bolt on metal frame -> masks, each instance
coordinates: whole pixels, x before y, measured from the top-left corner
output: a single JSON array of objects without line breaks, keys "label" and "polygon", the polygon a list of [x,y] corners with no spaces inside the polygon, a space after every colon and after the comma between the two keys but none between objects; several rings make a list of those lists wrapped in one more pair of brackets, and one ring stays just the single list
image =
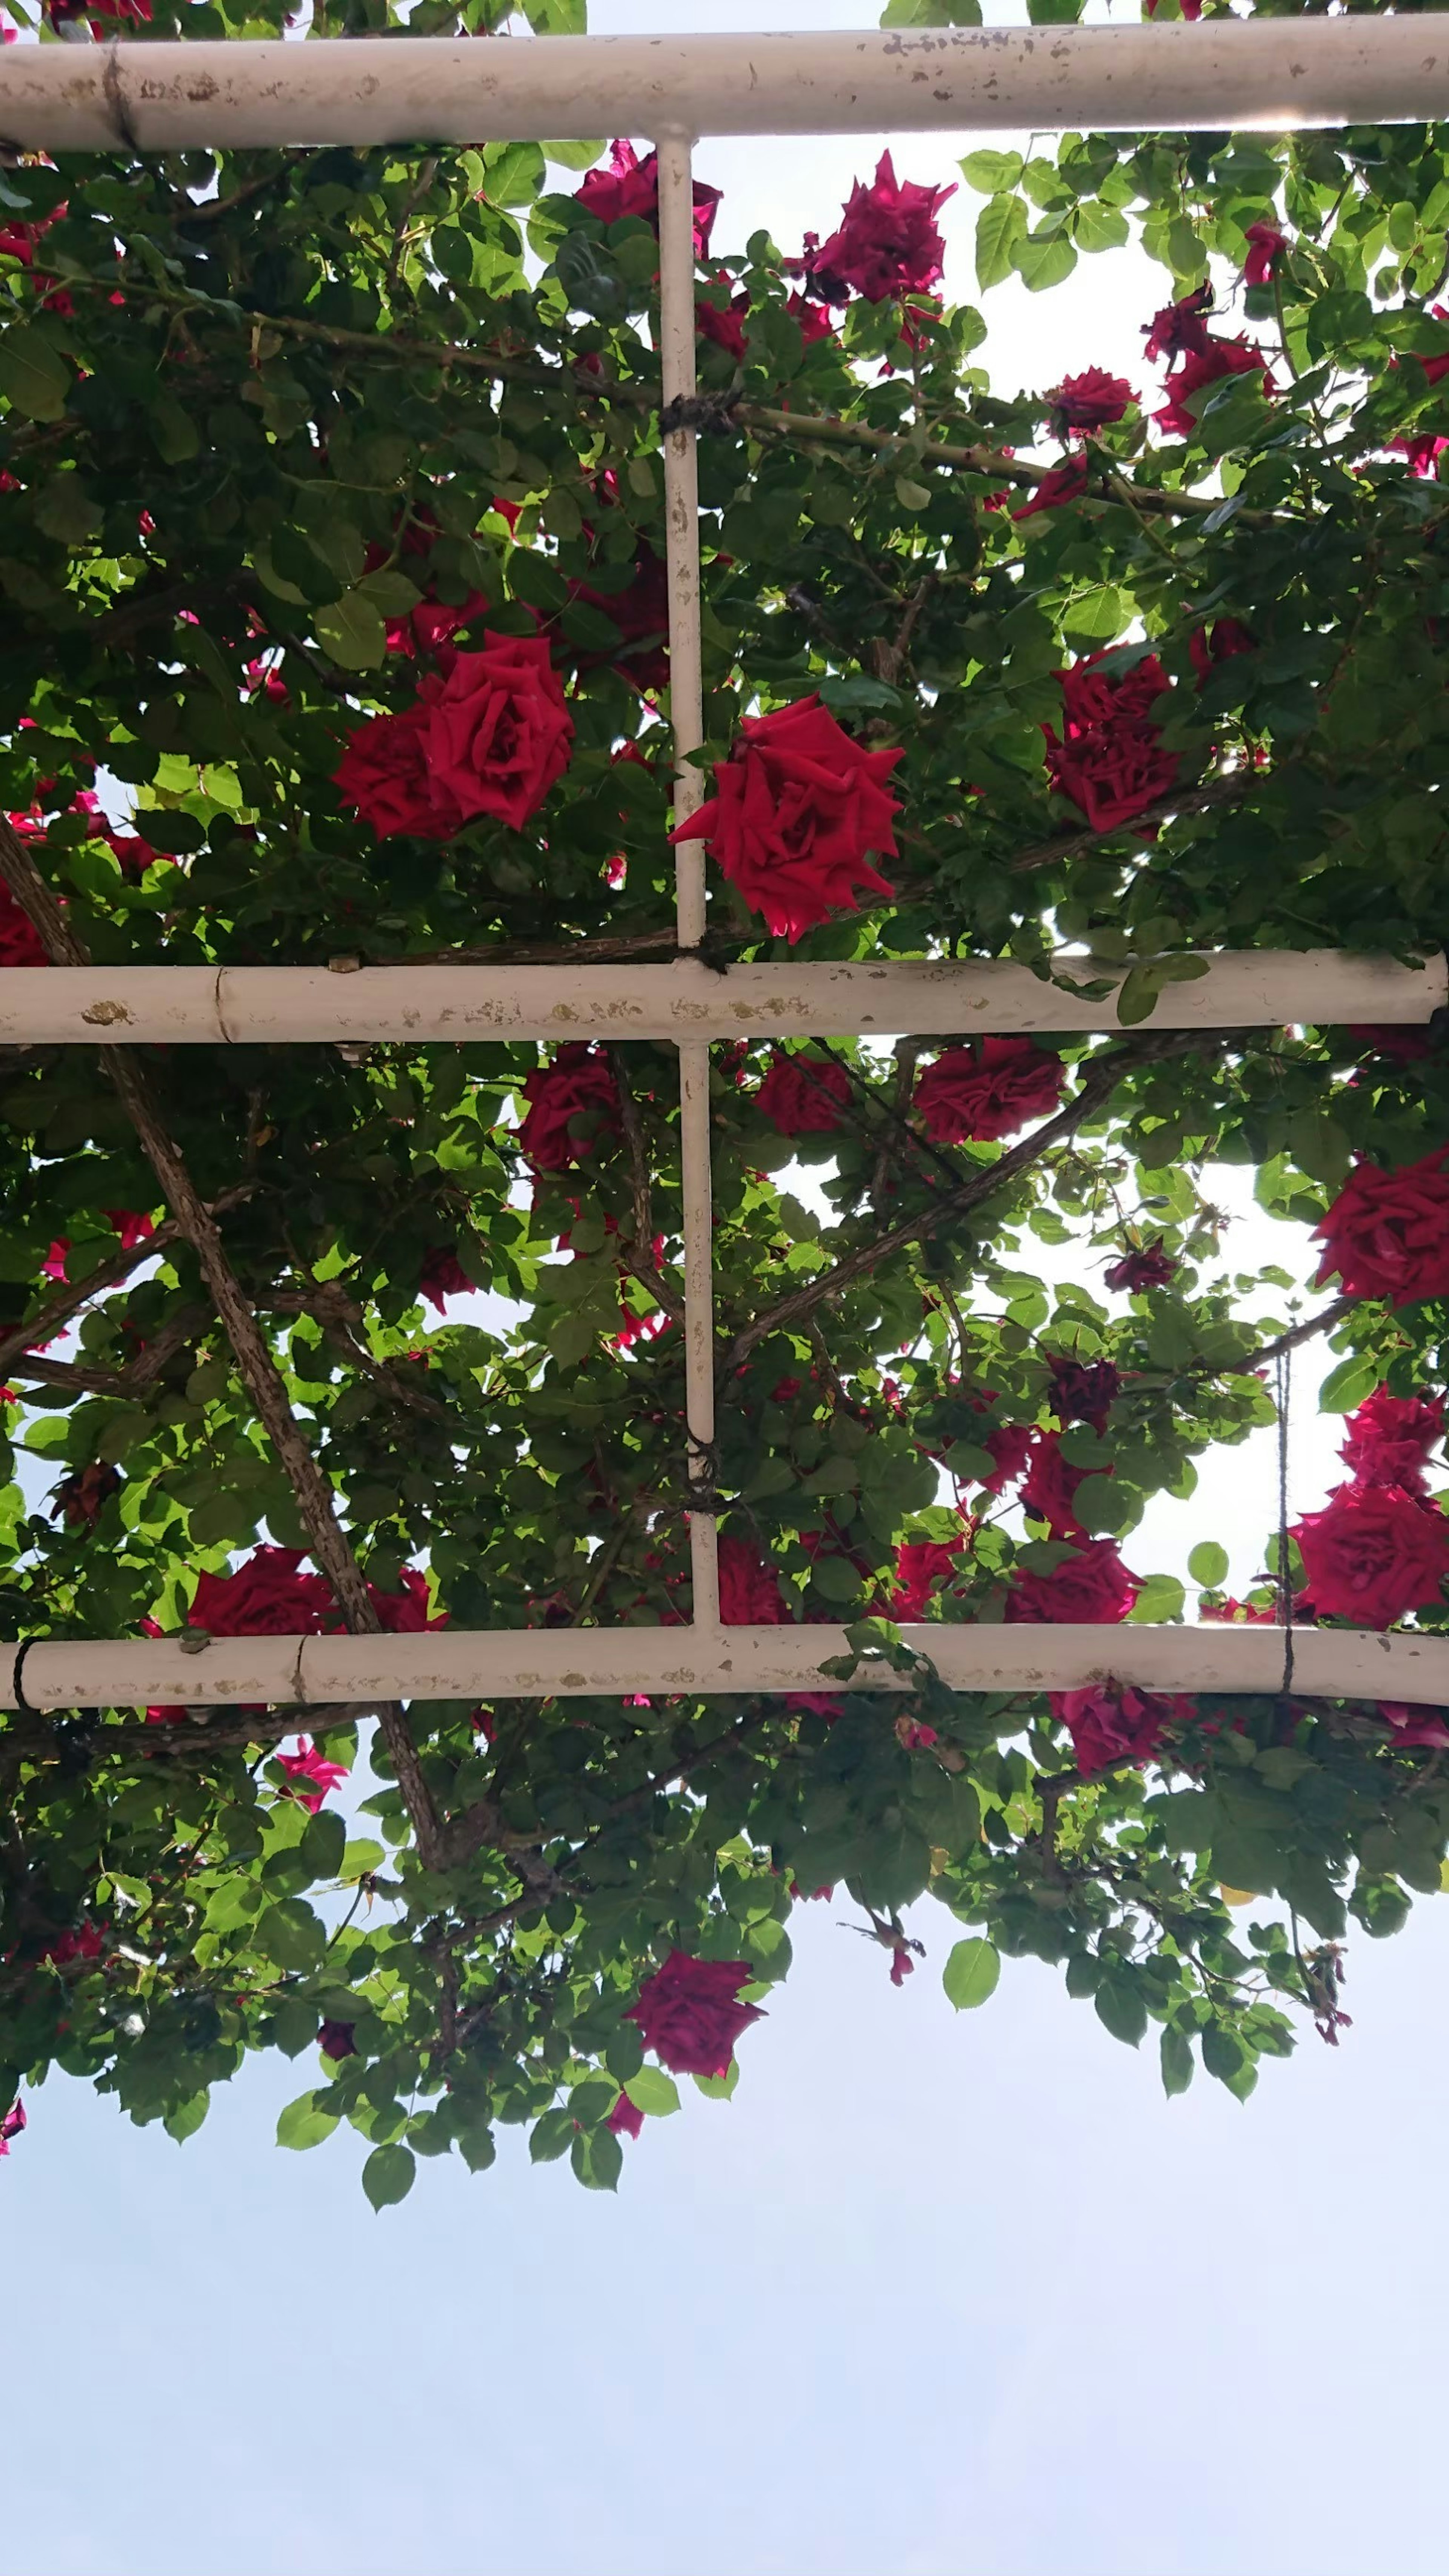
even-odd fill
[{"label": "bolt on metal frame", "polygon": [[[21,148],[86,150],[528,139],[647,130],[659,152],[661,397],[665,411],[696,392],[691,142],[697,134],[968,129],[1223,130],[1415,121],[1449,110],[1449,46],[1434,16],[919,33],[464,42],[407,35],[337,44],[248,42],[13,48],[0,57],[0,134]],[[693,1620],[686,1628],[435,1632],[424,1636],[36,1642],[25,1651],[25,1700],[36,1707],[510,1696],[778,1692],[808,1688],[849,1649],[843,1627],[722,1627],[711,1468],[715,1432],[709,1046],[719,1036],[1113,1028],[1116,1000],[1075,997],[1007,962],[939,961],[739,966],[715,975],[687,956],[670,965],[299,969],[98,968],[0,971],[0,1043],[303,1042],[601,1036],[674,1041],[680,1066],[688,1463]],[[1061,1690],[1112,1676],[1139,1687],[1262,1693],[1282,1684],[1283,1631],[1270,1628],[919,1625],[902,1632],[955,1688]],[[1426,1022],[1449,996],[1443,958],[1415,966],[1321,952],[1224,954],[1159,1001],[1156,1025],[1230,1028],[1308,1020]],[[677,427],[664,440],[675,819],[701,804],[700,576],[695,432]],[[1449,1638],[1310,1629],[1293,1635],[1295,1687],[1307,1693],[1449,1701]],[[696,952],[707,922],[703,845],[676,847],[676,944]],[[873,1657],[842,1688],[904,1689],[909,1681]],[[0,1708],[16,1708],[12,1654],[3,1654]]]}]

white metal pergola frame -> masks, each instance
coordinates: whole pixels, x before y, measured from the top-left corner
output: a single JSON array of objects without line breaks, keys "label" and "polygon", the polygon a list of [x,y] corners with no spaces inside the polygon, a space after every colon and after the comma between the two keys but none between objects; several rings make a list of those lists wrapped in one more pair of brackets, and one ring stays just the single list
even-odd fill
[{"label": "white metal pergola frame", "polygon": [[[463,41],[401,34],[349,41],[15,46],[0,56],[0,139],[23,150],[85,151],[540,140],[621,131],[651,135],[659,155],[661,381],[664,410],[696,393],[691,143],[699,135],[972,129],[1243,130],[1415,121],[1449,112],[1449,26],[1430,16],[817,35]],[[671,965],[318,969],[66,968],[0,971],[0,1044],[295,1043],[588,1037],[673,1041],[680,1061],[687,1412],[691,1481],[707,1484],[715,1424],[707,1050],[721,1036],[1114,1028],[1116,995],[1087,999],[1011,964],[943,961],[733,966],[719,975],[687,955]],[[713,1514],[689,1516],[694,1612],[689,1627],[440,1632],[402,1637],[35,1642],[24,1649],[24,1701],[33,1707],[335,1703],[378,1699],[804,1691],[851,1650],[842,1627],[722,1627]],[[943,1626],[907,1627],[904,1639],[960,1690],[1061,1691],[1111,1676],[1139,1687],[1257,1694],[1282,1686],[1285,1637],[1274,1627]],[[1259,951],[1213,957],[1199,980],[1167,988],[1153,1022],[1163,1028],[1428,1020],[1449,995],[1445,964]],[[664,440],[676,819],[702,802],[699,559],[695,437],[686,427]],[[1313,1630],[1293,1633],[1293,1686],[1311,1694],[1449,1701],[1449,1637]],[[676,849],[676,944],[696,952],[707,925],[703,845]],[[829,1689],[904,1689],[909,1680],[873,1656]],[[0,1708],[16,1708],[15,1651],[0,1648]],[[1083,978],[1085,961],[1063,957],[1058,972]]]}]

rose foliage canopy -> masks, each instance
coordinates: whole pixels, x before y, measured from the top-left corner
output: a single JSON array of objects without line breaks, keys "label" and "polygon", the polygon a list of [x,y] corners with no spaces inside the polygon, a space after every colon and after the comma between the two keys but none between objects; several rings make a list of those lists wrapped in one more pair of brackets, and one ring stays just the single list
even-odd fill
[{"label": "rose foliage canopy", "polygon": [[[1434,1028],[1165,1033],[1153,1007],[1202,948],[1435,950],[1448,938],[1449,552],[1437,460],[1449,432],[1446,137],[1407,127],[1285,137],[1072,138],[1032,160],[908,139],[803,241],[741,238],[699,155],[700,368],[711,417],[701,441],[709,961],[994,956],[1127,978],[1112,1035],[721,1046],[713,1059],[721,1547],[728,1616],[845,1626],[908,1670],[910,1689],[772,1697],[18,1714],[0,1719],[0,2107],[11,2153],[44,2152],[44,2078],[60,2069],[183,2139],[250,2050],[302,2060],[284,2146],[360,2129],[379,2207],[434,2153],[490,2164],[500,2123],[605,2188],[688,2076],[718,2094],[771,2035],[795,1905],[833,1890],[899,1984],[928,1949],[962,2007],[1030,1954],[1181,2091],[1199,2065],[1242,2097],[1306,2018],[1333,2039],[1346,1933],[1386,1934],[1439,1879],[1449,1819],[1443,1712],[1397,1704],[1149,1693],[1102,1682],[1052,1699],[950,1693],[891,1623],[1221,1618],[1447,1626],[1441,1400],[1449,1319],[1449,1050]],[[0,174],[0,952],[29,975],[76,949],[108,964],[669,958],[674,939],[653,169],[604,145],[15,159]],[[664,1623],[688,1613],[677,1065],[667,1047],[574,1044],[14,1049],[0,1063],[0,1352],[17,1473],[0,1519],[5,1634],[20,1639]],[[1226,1552],[1205,1540],[1190,1604],[1135,1535],[1148,1498],[1192,1493],[1197,1458],[1273,1419],[1275,1351],[1300,1318],[1328,1334],[1347,1476],[1228,1602]],[[1056,287],[1091,253],[1138,240],[1160,267],[1133,381],[1053,363],[1048,295],[1036,390],[991,389],[978,310],[941,301],[936,214],[965,182],[981,286]],[[1319,1231],[1323,1272],[1241,1269],[1213,1191],[1218,1165],[1250,1167],[1263,1210]],[[239,27],[223,5],[154,5],[126,41]],[[411,26],[487,32],[503,12],[429,4]],[[540,34],[577,22],[566,0],[537,0]]]}]

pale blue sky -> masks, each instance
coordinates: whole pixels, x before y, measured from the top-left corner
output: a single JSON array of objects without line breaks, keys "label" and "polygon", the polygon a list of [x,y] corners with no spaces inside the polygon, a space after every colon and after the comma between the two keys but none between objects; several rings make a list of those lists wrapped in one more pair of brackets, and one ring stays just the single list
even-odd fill
[{"label": "pale blue sky", "polygon": [[[1166,2105],[1151,2050],[1124,2051],[1042,1966],[1009,1963],[990,2006],[956,2018],[938,1985],[952,1925],[928,1906],[915,1923],[931,1954],[903,1990],[829,1905],[804,1909],[793,1979],[742,2046],[742,2084],[729,2106],[698,2099],[629,2146],[618,2200],[580,2193],[563,2166],[532,2170],[514,2131],[491,2175],[425,2164],[409,2202],[375,2219],[356,2184],[364,2146],[347,2133],[305,2157],[272,2146],[276,2108],[315,2079],[312,2058],[248,2072],[183,2150],[59,2078],[30,2100],[31,2127],[0,2169],[7,2368],[0,2422],[0,2576],[553,2576],[1261,2576],[1438,2576],[1447,2250],[1433,2192],[1449,2098],[1442,2053],[1449,1911],[1424,1903],[1398,1940],[1353,1949],[1344,2046],[1268,2068],[1246,2109],[1206,2082]],[[1140,378],[1138,327],[1163,278],[1127,260],[1089,264],[1050,299],[993,296],[991,364],[1014,388],[1096,359]],[[828,220],[878,146],[792,141],[707,145],[700,167],[727,191],[721,246],[767,221],[783,245]],[[1233,1545],[1235,1581],[1252,1574],[1272,1503],[1263,1450],[1229,1453],[1193,1507],[1155,1518],[1128,1556],[1165,1567],[1203,1534]],[[873,6],[660,6],[593,0],[598,29],[869,24]],[[1296,1451],[1301,1505],[1320,1498],[1334,1435],[1309,1418]],[[964,142],[942,136],[901,147],[902,174],[946,178]],[[949,208],[956,293],[969,293],[969,198]],[[1284,1229],[1248,1223],[1241,1257],[1289,1259]]]}]

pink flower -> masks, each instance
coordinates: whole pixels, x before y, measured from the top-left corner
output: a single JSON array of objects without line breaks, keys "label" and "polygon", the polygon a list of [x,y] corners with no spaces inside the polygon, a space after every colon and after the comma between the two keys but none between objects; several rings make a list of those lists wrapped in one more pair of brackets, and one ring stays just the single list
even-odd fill
[{"label": "pink flower", "polygon": [[729,759],[714,766],[715,795],[670,834],[674,843],[706,838],[723,873],[752,909],[761,912],[771,933],[794,941],[837,909],[858,910],[857,887],[889,899],[894,890],[870,865],[868,853],[897,857],[893,826],[900,804],[885,785],[902,751],[865,751],[813,695],[764,716],[744,718]]},{"label": "pink flower", "polygon": [[939,1741],[937,1730],[902,1713],[894,1722],[894,1732],[903,1749],[909,1751],[929,1749]]},{"label": "pink flower", "polygon": [[[620,138],[612,143],[609,168],[589,171],[577,193],[577,202],[604,224],[613,224],[630,217],[640,218],[658,232],[658,153],[652,152],[641,161],[628,141]],[[693,183],[694,249],[697,261],[707,254],[711,230],[722,191],[697,180]]]},{"label": "pink flower", "polygon": [[1191,1696],[1154,1694],[1109,1681],[1071,1692],[1049,1694],[1052,1713],[1071,1733],[1077,1768],[1086,1777],[1127,1762],[1140,1766],[1156,1753],[1167,1730],[1193,1722],[1197,1704]]},{"label": "pink flower", "polygon": [[1278,260],[1288,247],[1287,237],[1272,222],[1258,221],[1247,227],[1246,236],[1250,248],[1244,269],[1244,283],[1250,287],[1268,284],[1271,280]]},{"label": "pink flower", "polygon": [[1431,1504],[1399,1488],[1377,1485],[1341,1487],[1320,1511],[1304,1516],[1294,1531],[1318,1614],[1351,1620],[1357,1627],[1390,1628],[1412,1609],[1440,1604],[1444,1579],[1449,1573],[1449,1521]]},{"label": "pink flower", "polygon": [[646,1980],[635,2003],[624,2017],[635,2023],[645,2044],[671,2072],[718,2078],[727,2075],[737,2041],[747,2027],[763,2016],[759,2008],[738,2001],[739,1988],[752,1980],[748,1962],[704,1960],[673,1949],[662,1967]]},{"label": "pink flower", "polygon": [[280,1768],[292,1782],[303,1781],[309,1784],[307,1789],[290,1788],[282,1794],[294,1798],[313,1815],[320,1810],[327,1794],[349,1776],[348,1767],[325,1760],[308,1737],[299,1736],[297,1752],[289,1754],[280,1753],[275,1757]]},{"label": "pink flower", "polygon": [[1429,1453],[1444,1437],[1444,1398],[1395,1397],[1381,1386],[1347,1419],[1345,1440],[1340,1453],[1358,1487],[1389,1485],[1410,1493],[1422,1493]]},{"label": "pink flower", "polygon": [[67,1284],[66,1260],[70,1247],[70,1238],[56,1238],[51,1242],[46,1258],[40,1267],[40,1275],[61,1284]]},{"label": "pink flower", "polygon": [[777,1052],[756,1094],[756,1107],[782,1135],[793,1136],[808,1133],[834,1133],[840,1128],[840,1111],[850,1104],[850,1080],[844,1066],[832,1061]]},{"label": "pink flower", "polygon": [[637,2139],[642,2129],[645,2114],[632,2101],[626,2092],[621,2090],[604,2125],[616,2135]]},{"label": "pink flower", "polygon": [[996,1141],[1016,1133],[1032,1119],[1047,1115],[1059,1105],[1065,1080],[1063,1061],[1027,1038],[989,1036],[940,1055],[918,1078],[913,1101],[928,1135],[937,1142]]},{"label": "pink flower", "polygon": [[17,2099],[0,2119],[0,2156],[8,2155],[11,2140],[23,2132],[27,2126],[27,2117],[22,2103]]},{"label": "pink flower", "polygon": [[748,1540],[728,1534],[720,1537],[718,1548],[720,1615],[724,1625],[741,1626],[784,1623],[787,1614],[779,1589],[777,1573]]},{"label": "pink flower", "polygon": [[855,182],[837,231],[806,257],[805,267],[817,292],[829,303],[844,304],[853,291],[872,303],[911,293],[924,293],[941,281],[945,244],[934,217],[956,190],[955,183],[941,189],[896,180],[890,151],[882,154],[873,183]]}]

